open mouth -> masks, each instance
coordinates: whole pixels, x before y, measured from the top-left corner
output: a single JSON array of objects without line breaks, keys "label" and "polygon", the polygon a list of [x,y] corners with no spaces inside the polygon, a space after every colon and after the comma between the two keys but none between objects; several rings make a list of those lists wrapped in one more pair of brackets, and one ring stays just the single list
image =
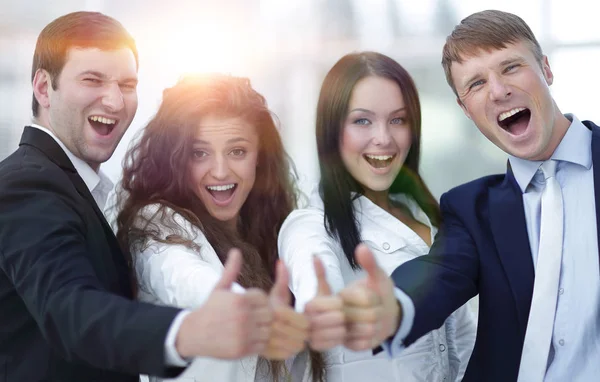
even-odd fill
[{"label": "open mouth", "polygon": [[228,184],[212,186],[206,186],[206,189],[211,195],[217,204],[225,204],[229,203],[232,199],[236,189],[237,189],[237,184],[233,183],[232,184]]},{"label": "open mouth", "polygon": [[118,121],[115,119],[108,118],[100,116],[90,116],[88,119],[89,123],[96,132],[98,134],[102,136],[108,136],[112,132]]},{"label": "open mouth", "polygon": [[381,155],[363,154],[363,157],[372,167],[377,168],[384,168],[389,166],[395,158],[396,154],[392,155]]},{"label": "open mouth", "polygon": [[531,111],[526,108],[519,107],[502,113],[498,116],[498,125],[508,132],[513,135],[520,135],[524,133],[527,129],[531,116]]}]

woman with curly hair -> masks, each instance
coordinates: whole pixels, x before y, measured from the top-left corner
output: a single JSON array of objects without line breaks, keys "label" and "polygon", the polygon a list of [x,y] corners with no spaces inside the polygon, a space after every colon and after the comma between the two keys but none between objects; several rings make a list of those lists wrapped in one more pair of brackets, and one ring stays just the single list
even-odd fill
[{"label": "woman with curly hair", "polygon": [[125,159],[122,183],[117,196],[117,236],[122,246],[130,250],[140,300],[191,309],[202,304],[218,280],[230,249],[239,248],[243,254],[243,265],[235,289],[259,288],[270,293],[274,314],[269,345],[263,354],[235,361],[196,358],[183,376],[199,381],[276,381],[289,379],[321,381],[323,377],[323,362],[319,354],[311,352],[295,359],[308,361],[303,363],[282,360],[303,349],[286,343],[300,344],[307,335],[308,320],[292,309],[285,268],[277,262],[277,235],[283,221],[296,205],[296,196],[290,165],[272,116],[263,97],[252,88],[248,79],[216,74],[183,78],[175,86],[164,91],[162,104],[154,117],[144,129],[141,137],[129,150]]}]

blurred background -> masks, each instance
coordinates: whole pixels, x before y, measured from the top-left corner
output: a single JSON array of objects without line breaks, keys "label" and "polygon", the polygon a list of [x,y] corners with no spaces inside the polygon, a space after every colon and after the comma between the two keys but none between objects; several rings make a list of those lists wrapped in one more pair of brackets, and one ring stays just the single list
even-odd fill
[{"label": "blurred background", "polygon": [[346,53],[363,50],[375,50],[388,55],[400,62],[413,76],[420,92],[423,114],[422,174],[437,198],[451,187],[486,174],[505,171],[506,155],[486,140],[463,114],[445,80],[441,64],[441,51],[446,37],[460,20],[474,12],[486,9],[498,9],[518,14],[530,25],[548,56],[555,76],[553,94],[562,111],[575,113],[579,118],[600,121],[600,109],[596,107],[595,93],[600,86],[597,64],[600,60],[600,29],[595,24],[597,3],[583,0],[220,0],[65,0],[47,1],[25,0],[0,0],[0,160],[16,149],[24,125],[31,121],[31,61],[37,36],[45,25],[60,15],[77,10],[101,11],[121,21],[137,41],[140,54],[139,108],[135,119],[111,160],[102,167],[115,182],[120,176],[123,156],[133,136],[150,119],[160,103],[162,90],[174,84],[182,74],[193,72],[223,72],[249,77],[256,89],[265,95],[271,108],[279,118],[283,139],[300,175],[303,190],[319,179],[314,132],[316,103],[322,80],[333,64]]}]

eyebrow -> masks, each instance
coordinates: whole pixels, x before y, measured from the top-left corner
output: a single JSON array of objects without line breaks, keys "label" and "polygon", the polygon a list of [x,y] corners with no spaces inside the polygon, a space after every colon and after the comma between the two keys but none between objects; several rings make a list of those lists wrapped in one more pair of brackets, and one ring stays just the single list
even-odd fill
[{"label": "eyebrow", "polygon": [[[350,113],[357,112],[362,112],[370,114],[376,114],[372,111],[367,109],[361,108],[356,108],[352,110],[351,109]],[[407,107],[402,107],[400,108],[395,110],[389,113],[391,115],[405,110],[406,108]]]},{"label": "eyebrow", "polygon": [[[240,137],[236,137],[238,138],[233,138],[228,140],[226,143],[230,144],[243,142],[250,143],[250,142],[248,139]],[[206,141],[199,139],[194,139],[193,143],[195,144],[199,144],[210,145],[210,143]]]}]

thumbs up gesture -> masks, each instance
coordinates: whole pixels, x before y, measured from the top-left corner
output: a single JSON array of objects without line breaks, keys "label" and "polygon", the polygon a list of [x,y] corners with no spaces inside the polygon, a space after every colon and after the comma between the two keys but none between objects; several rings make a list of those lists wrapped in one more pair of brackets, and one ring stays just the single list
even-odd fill
[{"label": "thumbs up gesture", "polygon": [[177,333],[175,345],[179,355],[184,358],[188,358],[201,356],[225,359],[235,359],[262,352],[270,339],[272,316],[269,298],[262,290],[251,288],[242,294],[231,292],[231,286],[238,276],[242,263],[242,257],[239,250],[233,249],[229,253],[222,275],[205,303],[199,308],[186,315]]},{"label": "thumbs up gesture", "polygon": [[367,273],[367,277],[350,284],[339,293],[343,300],[346,319],[347,336],[344,345],[353,350],[365,350],[374,348],[396,332],[400,322],[402,314],[400,306],[394,294],[392,279],[378,266],[372,253],[365,244],[361,244],[356,247],[355,256],[357,261]]},{"label": "thumbs up gesture", "polygon": [[346,335],[345,318],[343,309],[344,305],[342,300],[338,295],[333,295],[326,278],[326,272],[323,264],[319,258],[315,256],[313,260],[314,267],[317,279],[317,293],[315,297],[306,304],[304,312],[310,323],[309,338],[309,343],[311,348],[318,351],[322,351],[330,349],[343,343]]},{"label": "thumbs up gesture", "polygon": [[270,336],[266,348],[261,355],[267,358],[277,360],[284,360],[298,353],[304,348],[304,344],[307,338],[309,324],[307,319],[301,314],[296,312],[291,305],[291,293],[288,287],[289,279],[289,274],[284,264],[278,260],[276,267],[276,279],[269,295],[269,300],[273,313],[273,320],[271,326]]}]

